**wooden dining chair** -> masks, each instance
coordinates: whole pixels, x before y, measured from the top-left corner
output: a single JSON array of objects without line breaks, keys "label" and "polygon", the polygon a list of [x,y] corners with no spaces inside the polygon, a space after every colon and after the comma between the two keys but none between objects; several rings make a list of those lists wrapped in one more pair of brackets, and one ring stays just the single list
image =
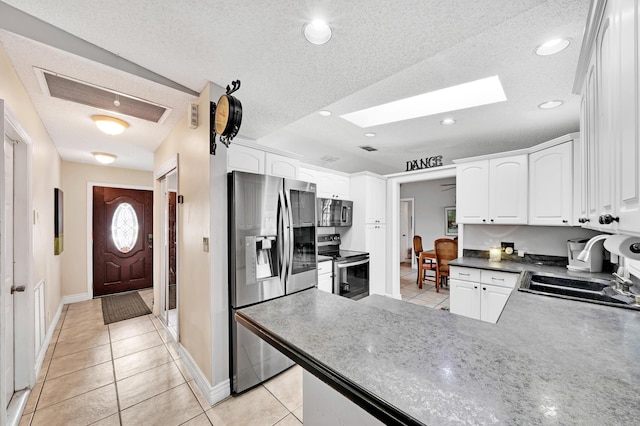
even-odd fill
[{"label": "wooden dining chair", "polygon": [[415,235],[413,239],[414,254],[418,265],[418,270],[417,274],[416,283],[421,286],[420,279],[420,274],[422,274],[423,280],[435,281],[435,277],[430,278],[426,275],[426,271],[435,271],[435,264],[432,262],[422,262],[422,266],[420,263],[420,253],[423,251],[422,240],[421,236]]},{"label": "wooden dining chair", "polygon": [[449,261],[457,258],[458,247],[457,240],[445,238],[434,240],[434,247],[436,258],[436,281],[435,279],[436,292],[439,292],[439,288],[443,283],[448,283],[449,273]]}]

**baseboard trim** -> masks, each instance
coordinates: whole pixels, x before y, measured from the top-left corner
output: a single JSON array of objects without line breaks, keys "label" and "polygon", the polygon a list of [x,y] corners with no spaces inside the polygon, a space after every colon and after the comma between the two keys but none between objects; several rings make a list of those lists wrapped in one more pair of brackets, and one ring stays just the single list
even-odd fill
[{"label": "baseboard trim", "polygon": [[208,381],[187,350],[182,345],[178,344],[179,348],[179,353],[184,363],[207,400],[210,405],[213,405],[230,396],[230,380],[228,379],[220,383],[215,386],[211,386]]},{"label": "baseboard trim", "polygon": [[68,295],[63,297],[61,303],[63,305],[74,303],[76,303],[86,301],[91,299],[91,298],[88,293],[80,293],[78,294]]}]

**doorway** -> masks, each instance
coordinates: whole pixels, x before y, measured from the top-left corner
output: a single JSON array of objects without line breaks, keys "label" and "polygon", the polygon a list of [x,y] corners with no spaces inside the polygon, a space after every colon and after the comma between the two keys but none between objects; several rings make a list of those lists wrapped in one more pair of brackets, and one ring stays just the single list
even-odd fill
[{"label": "doorway", "polygon": [[399,257],[401,263],[410,263],[412,268],[414,267],[413,245],[414,227],[414,198],[404,198],[400,200],[400,248]]},{"label": "doorway", "polygon": [[3,325],[0,330],[0,423],[17,424],[19,409],[25,403],[29,393],[29,389],[35,381],[35,357],[34,299],[33,266],[33,220],[35,219],[32,208],[32,163],[31,142],[27,135],[0,98],[0,114],[3,118],[0,122],[3,138],[0,172],[4,180],[0,187],[0,269],[0,321]]},{"label": "doorway", "polygon": [[153,192],[145,190],[93,186],[93,297],[144,289],[153,287]]}]

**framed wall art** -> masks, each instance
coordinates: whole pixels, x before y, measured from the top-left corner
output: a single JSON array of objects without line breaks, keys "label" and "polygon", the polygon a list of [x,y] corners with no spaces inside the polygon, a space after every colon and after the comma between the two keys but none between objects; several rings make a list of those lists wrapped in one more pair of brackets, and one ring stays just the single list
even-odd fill
[{"label": "framed wall art", "polygon": [[456,207],[444,207],[445,227],[445,236],[458,236],[458,227],[456,219]]}]

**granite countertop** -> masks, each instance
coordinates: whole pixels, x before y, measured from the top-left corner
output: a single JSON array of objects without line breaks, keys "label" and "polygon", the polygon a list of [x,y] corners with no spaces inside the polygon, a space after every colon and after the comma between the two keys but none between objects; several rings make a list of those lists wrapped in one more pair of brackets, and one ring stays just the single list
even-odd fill
[{"label": "granite countertop", "polygon": [[318,377],[388,424],[637,424],[640,412],[640,313],[627,310],[513,291],[498,324],[492,324],[376,295],[370,296],[358,302],[314,289],[238,310],[237,319]]},{"label": "granite countertop", "polygon": [[527,263],[501,260],[503,261],[493,262],[485,258],[469,257],[459,257],[449,262],[449,265],[454,266],[468,267],[480,269],[519,273],[529,271],[536,273],[540,272],[579,277],[590,278],[594,278],[613,279],[611,273],[600,272],[594,273],[589,272],[573,271],[568,270],[565,266],[560,266],[548,265],[537,263]]}]

